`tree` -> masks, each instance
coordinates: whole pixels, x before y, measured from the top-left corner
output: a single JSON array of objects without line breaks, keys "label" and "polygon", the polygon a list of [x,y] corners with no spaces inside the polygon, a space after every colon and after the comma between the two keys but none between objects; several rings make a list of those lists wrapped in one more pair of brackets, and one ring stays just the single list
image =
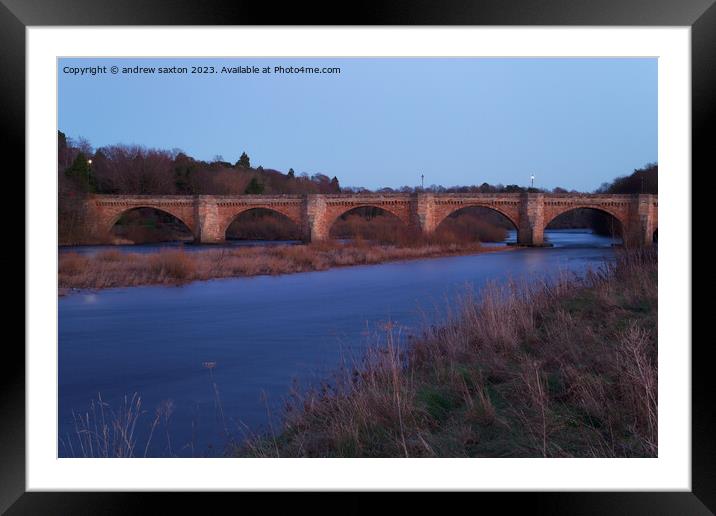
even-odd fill
[{"label": "tree", "polygon": [[149,149],[135,145],[114,145],[103,147],[99,150],[105,158],[93,160],[91,168],[93,176],[97,178],[97,184],[101,185],[103,193],[134,194],[171,194],[176,193],[176,179],[173,160],[169,152],[155,149]]},{"label": "tree", "polygon": [[339,182],[336,176],[334,176],[331,180],[331,182],[330,183],[335,192],[339,193],[341,191],[340,187]]},{"label": "tree", "polygon": [[295,178],[295,173],[293,168],[290,168],[287,174],[288,178],[292,178],[291,179]]},{"label": "tree", "polygon": [[58,163],[60,171],[64,171],[70,164],[71,158],[71,153],[66,136],[62,131],[58,131]]},{"label": "tree", "polygon": [[239,159],[236,164],[237,167],[250,168],[250,159],[246,152],[242,152],[242,153]]},{"label": "tree", "polygon": [[71,146],[75,147],[85,154],[85,156],[90,156],[93,154],[93,150],[91,144],[86,138],[82,137],[78,137],[76,141],[71,142]]},{"label": "tree", "polygon": [[628,194],[635,194],[639,193],[654,194],[658,194],[658,165],[655,163],[650,163],[639,169],[635,169],[631,175],[618,177],[610,183],[603,183],[597,191],[597,193]]},{"label": "tree", "polygon": [[262,194],[264,190],[264,186],[254,177],[253,177],[245,190],[245,194]]},{"label": "tree", "polygon": [[174,177],[175,187],[178,193],[183,194],[194,194],[194,176],[196,168],[194,161],[181,151],[174,157]]},{"label": "tree", "polygon": [[70,167],[65,170],[65,175],[69,178],[73,180],[80,190],[86,193],[95,191],[96,183],[88,160],[83,152],[79,152],[77,156]]}]

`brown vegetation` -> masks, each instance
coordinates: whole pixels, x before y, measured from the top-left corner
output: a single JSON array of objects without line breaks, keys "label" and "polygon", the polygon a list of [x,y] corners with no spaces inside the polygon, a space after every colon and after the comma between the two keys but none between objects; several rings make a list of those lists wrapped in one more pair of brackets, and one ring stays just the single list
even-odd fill
[{"label": "brown vegetation", "polygon": [[252,438],[245,446],[231,450],[234,455],[262,456],[357,457],[656,457],[657,451],[657,264],[654,250],[623,251],[616,263],[579,279],[565,277],[553,283],[534,286],[491,286],[477,297],[467,297],[456,315],[445,326],[433,328],[401,350],[394,330],[388,329],[384,341],[369,352],[364,362],[341,374],[321,388],[296,394],[287,406],[284,425],[278,435]]},{"label": "brown vegetation", "polygon": [[333,267],[374,264],[392,261],[501,250],[505,248],[481,248],[479,243],[465,244],[430,244],[408,247],[370,245],[364,242],[343,243],[328,242],[318,244],[265,246],[230,249],[224,248],[190,252],[179,250],[165,250],[151,254],[127,253],[114,250],[104,251],[92,256],[75,253],[62,253],[59,258],[59,285],[60,289],[73,288],[100,288],[133,286],[151,284],[180,284],[191,281],[216,278],[284,274],[325,270]]}]

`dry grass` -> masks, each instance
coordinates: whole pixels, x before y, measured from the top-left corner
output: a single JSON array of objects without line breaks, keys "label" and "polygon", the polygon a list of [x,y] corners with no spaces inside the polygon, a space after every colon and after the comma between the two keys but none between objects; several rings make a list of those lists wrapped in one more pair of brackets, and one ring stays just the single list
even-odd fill
[{"label": "dry grass", "polygon": [[165,250],[151,254],[125,253],[114,250],[103,251],[93,256],[84,256],[74,253],[62,253],[59,258],[59,285],[60,289],[73,288],[100,288],[134,286],[149,284],[176,285],[192,281],[216,278],[287,274],[293,273],[324,270],[335,267],[357,265],[375,264],[383,262],[502,250],[497,248],[482,248],[477,244],[426,245],[413,247],[384,246],[358,242],[345,244],[329,242],[309,245],[253,247],[233,249],[210,249],[199,252],[185,252],[181,250]]},{"label": "dry grass", "polygon": [[657,264],[655,251],[637,250],[620,253],[616,262],[579,279],[566,276],[548,284],[489,286],[478,296],[466,296],[459,311],[442,327],[428,329],[420,339],[411,341],[407,347],[398,345],[401,336],[391,327],[360,364],[342,372],[318,389],[294,392],[286,407],[284,428],[272,438],[257,436],[232,451],[235,455],[333,457],[492,457],[515,456],[544,457],[655,457],[657,453]]},{"label": "dry grass", "polygon": [[88,410],[83,413],[73,412],[73,433],[59,437],[62,456],[90,458],[128,458],[149,456],[149,449],[156,432],[160,425],[164,428],[166,441],[164,448],[168,457],[173,455],[171,439],[167,428],[174,409],[173,402],[169,400],[163,402],[158,405],[149,425],[148,432],[144,445],[140,445],[138,434],[144,429],[139,427],[141,418],[147,411],[142,409],[142,398],[135,392],[132,396],[124,396],[115,409],[103,400],[101,396],[91,402]]}]

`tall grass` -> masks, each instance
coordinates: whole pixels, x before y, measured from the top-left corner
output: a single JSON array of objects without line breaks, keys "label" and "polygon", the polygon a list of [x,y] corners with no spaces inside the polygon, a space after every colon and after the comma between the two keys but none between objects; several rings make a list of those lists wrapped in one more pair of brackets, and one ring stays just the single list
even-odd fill
[{"label": "tall grass", "polygon": [[[99,393],[96,399],[91,401],[87,410],[80,412],[73,411],[71,430],[64,435],[59,436],[60,455],[64,457],[103,458],[172,457],[176,457],[189,451],[193,458],[197,454],[194,431],[190,442],[177,443],[172,433],[171,423],[175,408],[173,401],[169,399],[159,402],[153,411],[145,409],[142,398],[137,392],[129,396],[124,396],[112,405],[106,402]],[[214,393],[214,410],[228,443],[233,443],[227,424],[217,385],[211,373],[210,379]],[[205,362],[203,366],[211,371],[216,364],[215,362]],[[196,422],[192,420],[192,431]]]},{"label": "tall grass", "polygon": [[64,453],[70,456],[93,457],[117,457],[121,458],[132,457],[136,455],[137,441],[135,433],[137,423],[142,412],[142,407],[141,397],[136,393],[130,397],[124,397],[116,410],[103,401],[100,394],[97,400],[92,401],[89,409],[83,413],[72,412],[74,435],[67,435],[59,440],[64,449]]},{"label": "tall grass", "polygon": [[451,245],[432,244],[419,246],[405,247],[370,244],[364,241],[346,243],[330,242],[296,246],[288,245],[251,247],[232,249],[213,249],[191,252],[180,250],[163,250],[153,254],[125,253],[114,250],[104,251],[92,256],[85,256],[74,253],[62,253],[59,258],[59,288],[100,288],[154,284],[176,285],[191,281],[215,278],[286,274],[301,272],[326,270],[333,267],[374,264],[390,261],[469,253],[494,251],[498,249],[481,248],[479,244]]},{"label": "tall grass", "polygon": [[182,251],[168,250],[163,250],[154,254],[148,255],[147,259],[150,271],[157,277],[180,281],[188,279],[196,272],[197,260],[193,259],[189,254]]},{"label": "tall grass", "polygon": [[392,328],[362,361],[320,388],[294,395],[287,404],[283,429],[272,439],[257,437],[234,449],[233,454],[253,456],[362,457],[491,457],[514,456],[543,457],[653,457],[657,455],[657,254],[651,250],[623,251],[614,262],[582,277],[566,276],[536,285],[490,285],[478,295],[466,295],[459,309],[444,326],[429,328],[421,337],[400,349]]}]

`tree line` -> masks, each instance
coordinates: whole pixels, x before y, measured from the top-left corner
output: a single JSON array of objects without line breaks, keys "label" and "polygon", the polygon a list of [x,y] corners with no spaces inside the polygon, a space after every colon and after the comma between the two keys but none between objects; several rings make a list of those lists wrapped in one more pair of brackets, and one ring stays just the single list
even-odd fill
[{"label": "tree line", "polygon": [[[338,178],[319,173],[310,175],[304,172],[299,175],[291,168],[287,173],[252,165],[248,154],[244,151],[233,165],[217,155],[212,161],[197,160],[178,149],[170,150],[152,149],[137,145],[110,145],[93,150],[89,142],[81,138],[74,141],[58,130],[58,168],[62,179],[68,181],[77,193],[183,195],[205,194],[211,195],[336,193],[414,193],[418,192],[449,193],[516,193],[531,192],[554,193],[582,193],[560,187],[549,190],[510,184],[457,186],[431,185],[427,187],[405,186],[398,188],[387,187],[373,190],[362,187],[341,187]],[[657,163],[650,163],[640,169],[635,169],[631,175],[618,177],[610,183],[603,183],[594,193],[658,193]]]},{"label": "tree line", "polygon": [[296,174],[291,168],[286,174],[259,166],[253,167],[247,153],[243,152],[236,163],[231,163],[218,156],[212,161],[198,160],[177,149],[170,151],[123,144],[105,146],[94,150],[85,139],[72,140],[58,130],[58,166],[60,179],[66,190],[73,190],[76,195],[91,193],[107,194],[190,195],[291,194],[324,193],[339,193],[341,189],[338,178],[319,173],[310,175],[306,173]]}]

